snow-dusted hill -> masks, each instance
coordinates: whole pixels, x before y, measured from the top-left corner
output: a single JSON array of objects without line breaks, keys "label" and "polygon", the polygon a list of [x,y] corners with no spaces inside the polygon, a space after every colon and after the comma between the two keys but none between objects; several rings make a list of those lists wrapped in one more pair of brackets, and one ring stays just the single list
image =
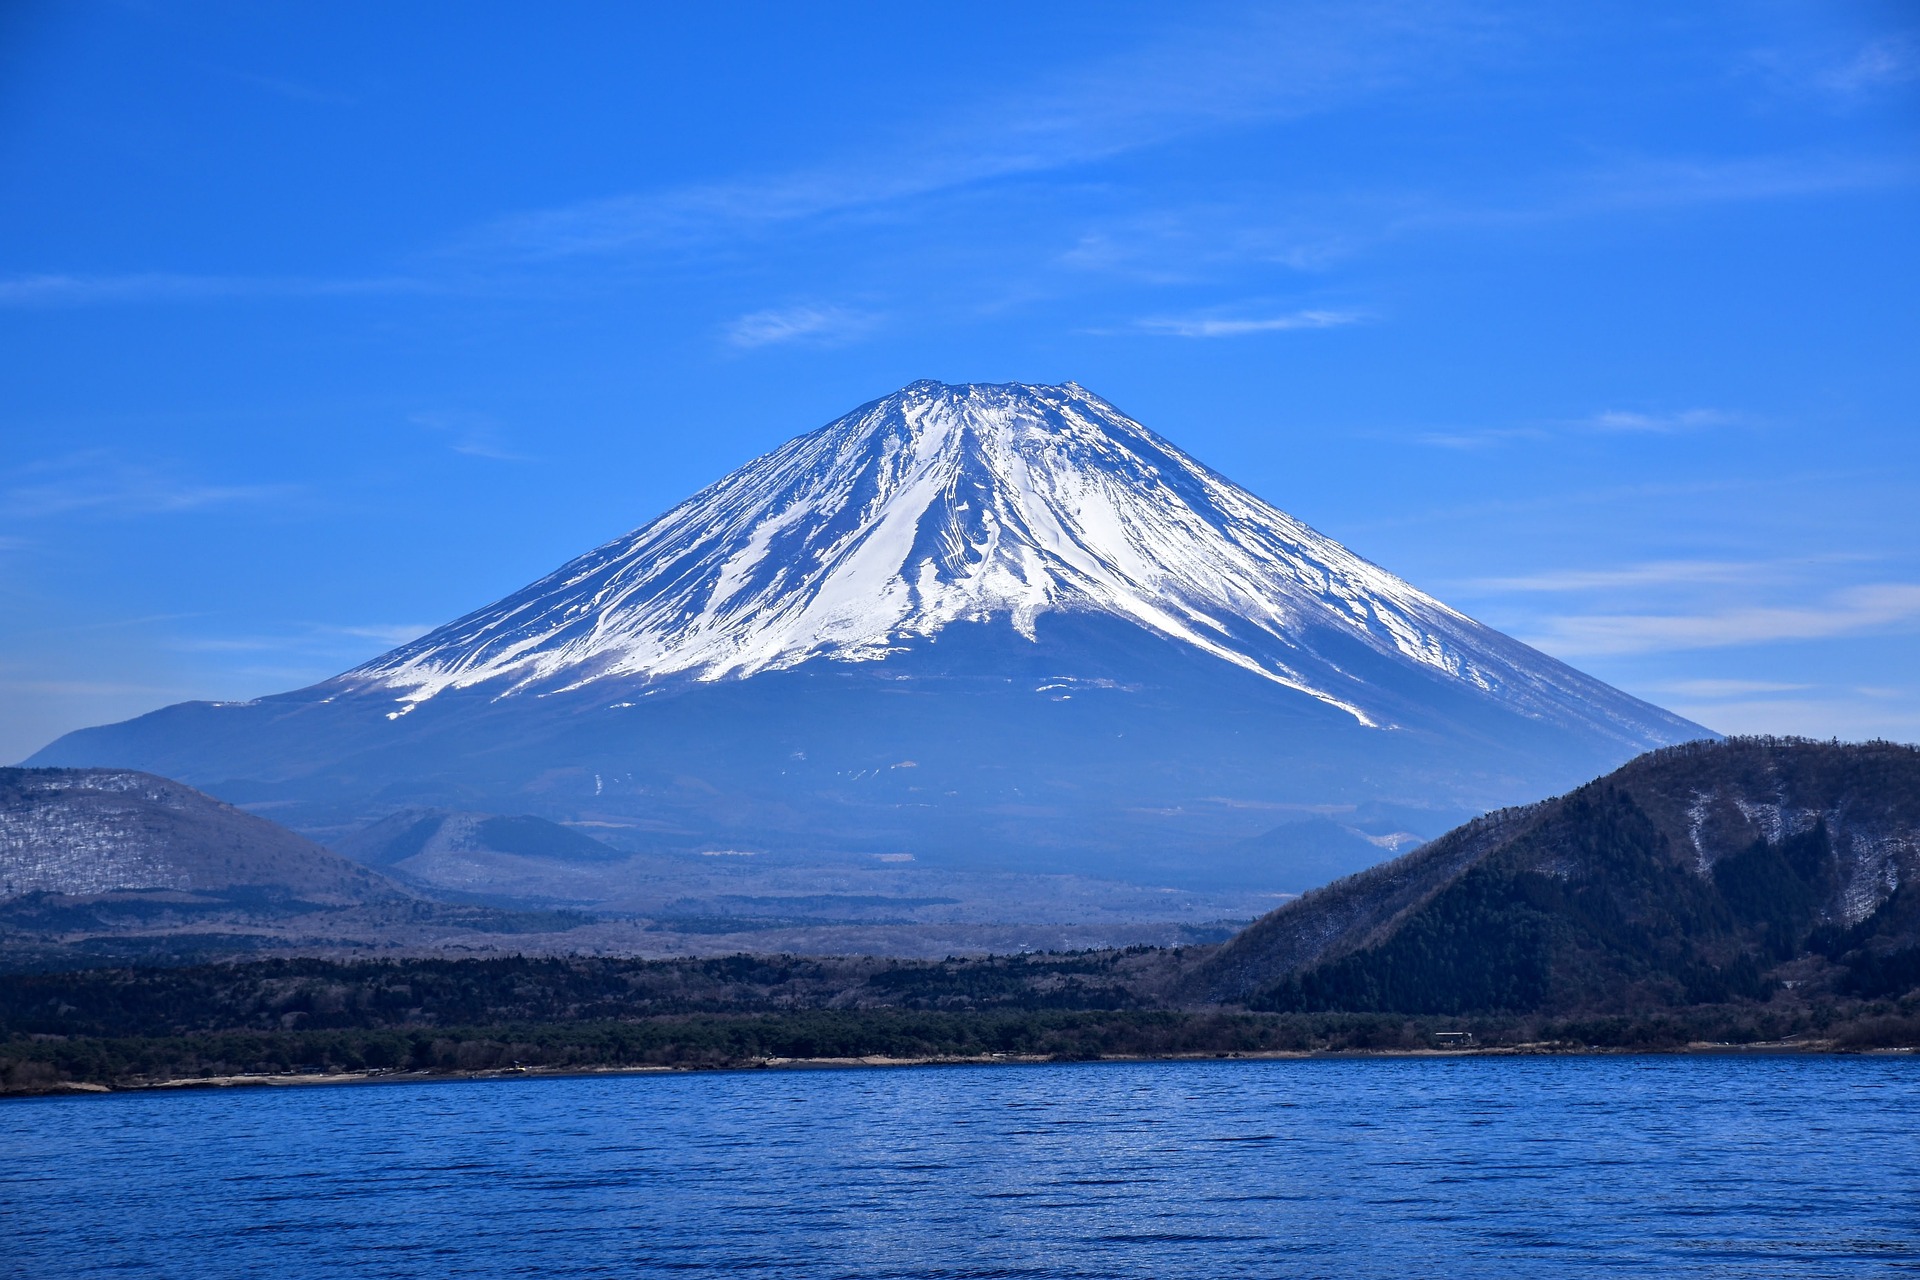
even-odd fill
[{"label": "snow-dusted hill", "polygon": [[87,769],[0,769],[0,901],[38,892],[83,897],[121,890],[171,890],[187,893],[219,893],[241,888],[268,890],[334,904],[400,898],[407,895],[381,877],[259,817],[235,809],[174,781],[137,772]]},{"label": "snow-dusted hill", "polygon": [[1222,852],[1293,817],[1392,807],[1425,836],[1482,807],[1538,799],[1661,744],[1704,736],[1702,728],[1629,696],[1465,617],[1229,482],[1081,387],[919,383],[787,443],[640,528],[498,602],[314,688],[243,704],[187,704],[61,739],[34,762],[120,764],[172,774],[239,800],[273,800],[276,815],[316,832],[412,806],[544,814],[627,848],[933,857],[952,864],[1256,882],[1264,867]]}]

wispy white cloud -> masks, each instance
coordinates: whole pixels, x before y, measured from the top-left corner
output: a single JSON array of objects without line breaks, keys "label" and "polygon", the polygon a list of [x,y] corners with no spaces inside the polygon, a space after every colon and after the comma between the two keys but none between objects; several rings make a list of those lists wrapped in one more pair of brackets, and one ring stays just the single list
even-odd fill
[{"label": "wispy white cloud", "polygon": [[190,653],[248,653],[276,649],[284,646],[284,642],[273,638],[262,636],[201,636],[197,637],[179,637],[167,642],[164,647],[174,651]]},{"label": "wispy white cloud", "polygon": [[1485,232],[1642,212],[1722,204],[1817,197],[1841,193],[1907,186],[1920,182],[1920,161],[1907,154],[1842,154],[1824,151],[1792,151],[1743,156],[1632,155],[1575,169],[1538,173],[1504,198],[1464,199],[1454,195],[1388,191],[1359,202],[1352,214],[1355,242],[1382,242],[1454,230]]},{"label": "wispy white cloud", "polygon": [[357,639],[369,639],[390,646],[396,646],[407,643],[424,635],[433,628],[430,624],[405,623],[399,624],[329,625],[318,628],[323,631],[342,636]]},{"label": "wispy white cloud", "polygon": [[1909,185],[1920,179],[1920,164],[1909,156],[1851,155],[1792,153],[1732,158],[1639,158],[1582,174],[1564,195],[1544,203],[1539,211],[1545,216],[1814,196],[1846,191]]},{"label": "wispy white cloud", "polygon": [[106,619],[88,623],[70,624],[29,630],[23,634],[58,635],[83,635],[89,633],[147,627],[157,623],[180,621],[207,616],[197,612],[182,612],[141,615]]},{"label": "wispy white cloud", "polygon": [[824,305],[799,305],[757,311],[737,318],[726,326],[725,335],[729,344],[737,348],[746,349],[797,342],[836,344],[854,340],[869,332],[879,320],[875,315]]},{"label": "wispy white cloud", "polygon": [[1536,440],[1550,438],[1551,433],[1539,427],[1514,427],[1469,431],[1438,431],[1421,433],[1413,437],[1414,442],[1432,447],[1466,451],[1490,449],[1514,440]]},{"label": "wispy white cloud", "polygon": [[1582,418],[1494,428],[1423,432],[1412,437],[1416,444],[1456,450],[1484,450],[1519,441],[1544,441],[1581,433],[1664,435],[1751,423],[1748,416],[1720,409],[1698,408],[1676,411],[1603,410]]},{"label": "wispy white cloud", "polygon": [[204,653],[272,653],[305,658],[318,656],[323,659],[342,654],[351,655],[339,660],[348,661],[365,655],[366,641],[391,649],[418,638],[433,628],[425,624],[366,624],[352,625],[308,623],[275,633],[228,635],[181,635],[167,642],[166,647],[181,652]]},{"label": "wispy white cloud", "polygon": [[1697,612],[1597,614],[1546,618],[1528,642],[1555,654],[1584,657],[1733,647],[1787,641],[1824,639],[1884,631],[1920,628],[1920,583],[1880,583],[1849,587],[1829,594],[1817,604],[1739,606]]},{"label": "wispy white cloud", "polygon": [[29,679],[0,678],[0,690],[25,693],[89,696],[147,695],[176,699],[190,696],[189,692],[175,687],[93,680]]},{"label": "wispy white cloud", "polygon": [[[280,297],[320,297],[473,290],[521,292],[584,284],[586,273],[566,269],[573,260],[624,256],[637,261],[704,252],[871,219],[907,220],[928,199],[1062,172],[1214,130],[1300,119],[1444,79],[1523,45],[1526,23],[1470,0],[1431,3],[1357,2],[1252,6],[1223,21],[1171,16],[1135,49],[983,97],[942,115],[895,121],[839,155],[783,172],[752,173],[517,212],[486,221],[419,261],[411,274],[335,280],[165,273],[29,275],[0,280],[0,307],[38,307]],[[1398,237],[1717,201],[1765,199],[1914,182],[1920,170],[1913,157],[1798,153],[1730,158],[1629,156],[1578,172],[1534,173],[1504,200],[1400,189],[1352,195],[1236,190],[1214,203],[1181,210],[1135,210],[1088,230],[1050,262],[1064,268],[1124,273],[1146,282],[1200,279],[1231,261],[1312,270]],[[1849,82],[1877,83],[1908,76],[1915,60],[1912,39],[1903,36],[1855,50],[1834,74]],[[1303,326],[1272,318],[1147,321],[1147,330],[1191,337],[1221,337]],[[825,335],[782,326],[769,314],[737,320],[726,340],[742,347]],[[219,70],[270,92],[317,102],[341,100],[297,81]],[[1438,433],[1428,443],[1453,448],[1485,447],[1469,433]],[[1622,424],[1616,430],[1682,429]]]},{"label": "wispy white cloud", "polygon": [[[1529,23],[1470,0],[1356,2],[1250,6],[1225,21],[1173,15],[1131,51],[1058,71],[1037,83],[996,90],[945,114],[894,121],[836,155],[780,172],[747,173],[523,211],[484,221],[401,275],[332,280],[165,273],[29,275],[0,280],[0,308],[480,290],[518,293],[570,287],[606,287],[614,273],[569,268],[580,260],[615,258],[639,264],[734,247],[760,251],[768,240],[879,220],[907,223],[936,197],[1033,187],[1028,181],[1214,131],[1300,119],[1441,81],[1524,45]],[[1220,277],[1226,264],[1266,264],[1311,271],[1396,238],[1613,214],[1623,210],[1799,196],[1915,182],[1920,164],[1905,154],[1851,155],[1806,152],[1742,157],[1625,156],[1577,171],[1533,172],[1498,194],[1407,190],[1301,195],[1249,175],[1246,186],[1223,183],[1186,209],[1115,209],[1109,222],[1068,233],[1044,258],[1053,266],[1162,282]],[[1905,35],[1854,50],[1832,72],[1846,83],[1892,83],[1914,69],[1913,39]],[[1223,337],[1295,327],[1285,317],[1176,319],[1146,321],[1148,331],[1191,337]],[[765,316],[737,320],[726,340],[742,347],[825,336],[826,326],[802,332]],[[292,81],[221,70],[283,96],[330,102],[335,96]],[[1486,439],[1438,432],[1427,442],[1445,448],[1485,447]],[[1682,430],[1689,424],[1631,425],[1626,412],[1613,430]]]},{"label": "wispy white cloud", "polygon": [[136,516],[179,513],[224,506],[281,501],[299,492],[298,486],[280,484],[220,484],[184,478],[164,468],[119,460],[97,450],[19,468],[13,474],[13,483],[0,490],[0,516],[22,521],[82,513],[116,516]]},{"label": "wispy white cloud", "polygon": [[1347,535],[1414,526],[1431,526],[1481,520],[1494,516],[1517,517],[1544,511],[1564,512],[1572,508],[1615,508],[1645,511],[1651,501],[1697,502],[1711,495],[1760,492],[1786,492],[1797,486],[1871,480],[1870,474],[1849,469],[1766,477],[1720,475],[1707,479],[1641,481],[1590,488],[1528,491],[1528,496],[1493,498],[1404,510],[1348,524]]},{"label": "wispy white cloud", "polygon": [[408,416],[409,422],[443,438],[452,452],[466,456],[505,462],[525,462],[534,460],[510,446],[500,423],[490,415],[459,410],[433,410],[413,413]]},{"label": "wispy white cloud", "polygon": [[1826,43],[1809,47],[1760,49],[1748,55],[1747,67],[1777,92],[1798,97],[1824,97],[1844,103],[1920,79],[1920,34],[1910,30],[1884,34],[1862,42],[1845,45]]},{"label": "wispy white cloud", "polygon": [[1522,593],[1558,593],[1600,590],[1625,587],[1694,586],[1715,583],[1748,582],[1779,577],[1784,568],[1806,566],[1808,560],[1770,561],[1664,560],[1611,568],[1562,570],[1519,576],[1468,579],[1460,585],[1479,591]]},{"label": "wispy white cloud", "polygon": [[356,105],[357,99],[351,96],[319,88],[299,80],[209,65],[206,69],[218,75],[288,100],[316,105],[343,106]]},{"label": "wispy white cloud", "polygon": [[[1312,115],[1378,93],[1471,54],[1491,29],[1462,4],[1378,3],[1307,3],[1243,13],[1229,22],[1170,19],[1132,52],[1056,73],[1050,80],[993,93],[938,117],[897,121],[856,151],[803,168],[609,196],[498,217],[459,237],[412,275],[335,280],[153,272],[124,274],[45,273],[0,280],[0,306],[51,306],[412,292],[506,276],[527,284],[516,272],[587,256],[671,254],[846,217],[871,215],[924,197],[1080,166],[1223,126]],[[333,97],[292,81],[222,71],[271,92],[318,102]]]},{"label": "wispy white cloud", "polygon": [[1304,273],[1324,271],[1359,247],[1349,230],[1304,217],[1279,225],[1269,225],[1271,207],[1263,203],[1257,210],[1240,203],[1133,212],[1081,230],[1070,248],[1056,257],[1056,265],[1076,271],[1118,276],[1149,284],[1194,283],[1249,264],[1277,266]]},{"label": "wispy white cloud", "polygon": [[1843,61],[1825,70],[1817,79],[1823,86],[1844,94],[1856,94],[1920,79],[1920,36],[1907,32],[1871,40]]},{"label": "wispy white cloud", "polygon": [[237,291],[249,287],[249,281],[234,277],[194,276],[159,273],[142,273],[104,276],[85,276],[62,274],[38,274],[0,279],[0,306],[67,306],[103,302],[174,300],[231,296]]},{"label": "wispy white cloud", "polygon": [[1804,691],[1813,687],[1808,684],[1758,680],[1701,678],[1672,680],[1651,686],[1654,691],[1687,697],[1707,699],[1720,699],[1752,696],[1758,694],[1772,694]]},{"label": "wispy white cloud", "polygon": [[1310,115],[1406,82],[1420,68],[1466,56],[1486,35],[1487,27],[1464,6],[1359,3],[1297,5],[1253,12],[1227,24],[1168,26],[1136,50],[975,104],[944,119],[908,121],[861,157],[781,174],[619,195],[505,217],[477,230],[458,246],[466,255],[536,261],[576,256],[677,248],[828,216],[843,215],[983,183],[1083,165],[1227,124]]},{"label": "wispy white cloud", "polygon": [[130,304],[275,297],[338,297],[426,292],[438,287],[424,279],[397,276],[350,279],[286,278],[151,272],[101,275],[49,273],[0,278],[0,308],[75,307],[103,304]]},{"label": "wispy white cloud", "polygon": [[[1087,227],[1056,261],[1062,266],[1156,282],[1189,281],[1222,275],[1229,266],[1276,265],[1299,271],[1318,271],[1388,244],[1452,234],[1506,234],[1514,229],[1673,209],[1808,198],[1913,185],[1920,181],[1920,161],[1908,154],[1844,154],[1822,151],[1787,151],[1745,156],[1627,155],[1581,166],[1526,172],[1503,191],[1425,190],[1403,186],[1356,190],[1274,191],[1264,200],[1197,203],[1140,210]],[[1722,423],[1685,420],[1683,415],[1714,410],[1686,410],[1679,413],[1623,413],[1615,429],[1635,429],[1630,420],[1640,416],[1672,430]],[[1458,432],[1434,443],[1465,440]]]},{"label": "wispy white cloud", "polygon": [[1744,420],[1738,415],[1720,410],[1703,408],[1661,413],[1613,410],[1598,413],[1581,423],[1598,431],[1667,433],[1738,424]]},{"label": "wispy white cloud", "polygon": [[1135,331],[1191,338],[1217,338],[1286,331],[1335,328],[1360,323],[1368,318],[1364,313],[1355,311],[1317,310],[1302,310],[1286,314],[1263,317],[1223,317],[1217,316],[1155,317],[1138,320],[1133,327]]}]

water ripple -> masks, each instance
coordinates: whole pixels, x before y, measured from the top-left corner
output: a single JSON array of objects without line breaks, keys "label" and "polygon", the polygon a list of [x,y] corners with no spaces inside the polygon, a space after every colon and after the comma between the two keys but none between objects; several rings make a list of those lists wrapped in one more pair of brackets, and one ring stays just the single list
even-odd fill
[{"label": "water ripple", "polygon": [[26,1100],[0,1105],[0,1269],[18,1276],[582,1277],[656,1275],[1035,1278],[1478,1275],[1876,1276],[1920,1272],[1920,1065],[1900,1059],[1577,1058],[1176,1063],[571,1078]]}]

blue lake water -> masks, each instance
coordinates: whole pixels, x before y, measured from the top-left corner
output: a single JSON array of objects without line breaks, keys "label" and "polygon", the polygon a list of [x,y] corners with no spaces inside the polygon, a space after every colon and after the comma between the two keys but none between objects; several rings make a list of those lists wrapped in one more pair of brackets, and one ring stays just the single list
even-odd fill
[{"label": "blue lake water", "polygon": [[800,1071],[530,1079],[63,1098],[0,1103],[0,1267],[17,1276],[319,1277],[725,1275],[855,1277],[1581,1276],[1588,1275],[1864,1276],[1920,1272],[1920,1063],[1909,1058],[1601,1058],[1253,1061]]}]

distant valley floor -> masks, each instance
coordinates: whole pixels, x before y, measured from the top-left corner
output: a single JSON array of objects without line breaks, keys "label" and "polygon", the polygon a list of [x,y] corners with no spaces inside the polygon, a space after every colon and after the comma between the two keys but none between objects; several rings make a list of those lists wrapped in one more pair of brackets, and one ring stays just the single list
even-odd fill
[{"label": "distant valley floor", "polygon": [[777,898],[703,908],[699,902],[660,916],[608,916],[578,911],[416,901],[345,906],[162,891],[125,891],[80,897],[40,894],[0,904],[0,974],[133,963],[173,965],[305,956],[330,960],[550,956],[664,958],[729,956],[744,953],[920,959],[1147,947],[1183,947],[1223,942],[1247,924],[1251,915],[1174,919],[1042,920],[1035,922],[914,922],[912,898],[890,909],[887,899]]}]

